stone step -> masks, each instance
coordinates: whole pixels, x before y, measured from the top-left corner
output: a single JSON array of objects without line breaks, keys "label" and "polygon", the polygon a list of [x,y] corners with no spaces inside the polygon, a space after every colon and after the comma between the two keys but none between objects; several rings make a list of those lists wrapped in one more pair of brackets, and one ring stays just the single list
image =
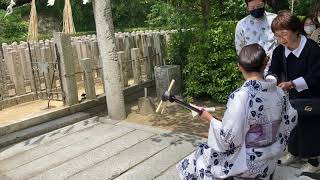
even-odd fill
[{"label": "stone step", "polygon": [[[41,157],[21,166],[15,168],[9,171],[2,173],[12,179],[28,179],[33,177],[50,169],[68,161],[94,149],[102,145],[120,137],[134,130],[133,129],[117,126],[109,127],[113,125],[102,125],[98,125],[99,131],[97,130],[88,134],[88,137],[79,141],[73,143],[66,147]],[[24,156],[32,156],[33,155],[32,151],[27,155],[27,153],[23,153]],[[35,148],[36,153],[39,153],[39,148]],[[85,134],[90,132],[85,131],[84,130]]]},{"label": "stone step", "polygon": [[161,133],[170,133],[171,131],[169,130],[161,129],[150,126],[143,125],[129,122],[125,121],[121,121],[117,123],[117,125],[126,127],[133,128],[145,131],[152,132],[160,134]]},{"label": "stone step", "polygon": [[160,135],[157,135],[133,146],[106,160],[99,163],[94,166],[75,175],[67,179],[74,180],[86,180],[91,179],[89,180],[102,179],[112,179],[117,177],[131,168],[151,157],[155,154],[166,148],[177,140],[173,137],[164,137]]},{"label": "stone step", "polygon": [[154,179],[155,180],[180,180],[179,176],[177,172],[176,166],[174,165],[173,165],[159,176]]},{"label": "stone step", "polygon": [[120,180],[137,180],[135,179],[144,180],[148,180],[156,178],[158,176],[172,166],[172,164],[175,164],[195,150],[196,146],[195,147],[192,143],[185,141],[181,141],[171,145],[167,148],[161,151],[143,162],[134,167],[120,176],[115,179]]},{"label": "stone step", "polygon": [[[28,128],[8,134],[1,136],[0,137],[0,147],[4,147],[27,139],[33,137],[43,134],[62,127],[72,124],[85,119],[89,118],[91,116],[87,113],[79,112],[70,115],[47,122],[38,125],[32,126]],[[27,126],[28,123],[34,123],[32,122],[26,121],[22,121],[17,124],[12,126],[18,126],[23,125]],[[9,127],[3,127],[4,130],[10,131]],[[4,133],[6,132],[1,132]]]},{"label": "stone step", "polygon": [[70,135],[44,144],[32,149],[23,152],[15,155],[9,158],[0,161],[0,172],[6,172],[23,165],[50,154],[82,141],[85,139],[87,139],[92,136],[99,136],[107,130],[115,126],[109,125],[97,125],[99,126],[94,126],[85,130],[86,131],[80,131]]},{"label": "stone step", "polygon": [[38,180],[44,179],[49,180],[61,180],[78,173],[90,167],[111,157],[132,146],[150,137],[154,134],[138,130],[129,133],[111,142],[105,144],[95,149],[80,156],[60,165],[41,174],[31,179]]},{"label": "stone step", "polygon": [[91,127],[96,125],[99,124],[98,119],[99,118],[95,116],[95,117],[90,118],[76,123],[56,130],[50,132],[21,142],[6,148],[0,149],[0,160],[6,159],[17,154],[28,150],[34,148],[38,146],[52,141],[60,138],[64,138],[66,136],[74,133],[79,134],[77,132]]}]

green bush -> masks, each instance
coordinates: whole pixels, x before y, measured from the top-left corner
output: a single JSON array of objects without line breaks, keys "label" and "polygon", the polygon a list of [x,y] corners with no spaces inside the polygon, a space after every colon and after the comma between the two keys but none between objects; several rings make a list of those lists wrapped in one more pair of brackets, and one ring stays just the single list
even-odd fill
[{"label": "green bush", "polygon": [[5,14],[5,12],[6,11],[0,10],[0,43],[5,43],[3,42],[9,43],[14,41],[18,41],[17,42],[25,40],[27,37],[28,25],[27,21],[24,21],[21,17],[19,13],[14,13],[9,16],[8,16],[5,18],[3,18]]},{"label": "green bush", "polygon": [[172,5],[168,3],[162,2],[157,2],[151,6],[151,8],[150,12],[147,16],[147,22],[149,26],[154,27],[166,27],[171,29],[182,28],[187,28],[194,27],[198,25],[199,25],[200,21],[199,17],[193,12],[189,9],[185,8],[181,8],[175,7]]},{"label": "green bush", "polygon": [[242,84],[243,80],[236,64],[236,55],[234,45],[234,33],[236,22],[221,22],[210,25],[212,26],[208,30],[196,29],[191,32],[180,32],[174,35],[173,36],[169,45],[168,52],[168,56],[170,64],[178,64],[182,66],[182,73],[184,84],[184,94],[189,100],[191,96],[196,98],[209,96],[217,102],[226,102],[228,95]]}]

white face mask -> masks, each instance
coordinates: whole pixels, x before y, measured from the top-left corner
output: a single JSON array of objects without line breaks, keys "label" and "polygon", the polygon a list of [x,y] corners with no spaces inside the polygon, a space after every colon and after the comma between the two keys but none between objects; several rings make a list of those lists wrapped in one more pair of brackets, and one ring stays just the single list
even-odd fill
[{"label": "white face mask", "polygon": [[304,26],[304,31],[308,34],[312,34],[312,33],[316,28],[316,26],[314,25],[307,25],[309,26]]}]

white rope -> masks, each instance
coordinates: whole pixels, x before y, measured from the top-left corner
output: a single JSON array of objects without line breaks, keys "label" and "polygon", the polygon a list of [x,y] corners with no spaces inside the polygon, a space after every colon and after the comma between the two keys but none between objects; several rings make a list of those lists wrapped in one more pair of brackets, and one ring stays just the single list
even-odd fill
[{"label": "white rope", "polygon": [[[11,0],[10,4],[7,6],[6,13],[4,17],[4,18],[9,15],[12,14],[13,10],[13,6],[14,6],[17,4],[13,1],[15,0]],[[47,5],[48,6],[53,6],[55,4],[55,0],[48,0]],[[90,2],[90,0],[83,0],[83,4],[86,4]]]},{"label": "white rope", "polygon": [[[53,6],[55,2],[55,0],[48,0],[47,6]],[[83,0],[83,4],[86,4],[90,2],[90,0]]]},{"label": "white rope", "polygon": [[55,0],[48,0],[47,5],[48,6],[53,6],[55,2]]},{"label": "white rope", "polygon": [[83,0],[83,4],[86,4],[90,2],[90,0]]},{"label": "white rope", "polygon": [[5,14],[4,18],[9,15],[12,14],[13,10],[13,6],[14,6],[17,4],[13,1],[15,0],[11,0],[11,1],[6,10],[6,14]]}]

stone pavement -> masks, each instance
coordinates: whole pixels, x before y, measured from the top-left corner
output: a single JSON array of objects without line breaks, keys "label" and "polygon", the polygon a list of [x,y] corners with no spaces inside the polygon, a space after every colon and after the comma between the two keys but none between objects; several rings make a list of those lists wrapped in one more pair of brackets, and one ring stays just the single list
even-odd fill
[{"label": "stone pavement", "polygon": [[122,122],[108,120],[102,118],[103,123],[99,122],[96,117],[94,117],[74,124],[22,142],[0,150],[0,179],[53,179],[115,179],[178,179],[174,166],[177,162],[189,154],[195,149],[197,144],[206,140],[199,137],[181,133],[177,134],[170,131],[155,128],[121,121]]},{"label": "stone pavement", "polygon": [[[108,179],[147,180],[151,179],[164,180],[178,180],[178,176],[175,168],[175,164],[193,151],[199,143],[207,141],[206,139],[196,136],[183,133],[175,133],[171,131],[123,121],[117,121],[109,120],[103,117],[95,117],[82,121],[27,140],[5,148],[0,149],[0,179],[7,179],[18,180],[22,179],[45,180],[73,179],[76,180]],[[293,175],[296,168],[288,167],[278,167],[274,180],[291,180],[298,179]]]}]

